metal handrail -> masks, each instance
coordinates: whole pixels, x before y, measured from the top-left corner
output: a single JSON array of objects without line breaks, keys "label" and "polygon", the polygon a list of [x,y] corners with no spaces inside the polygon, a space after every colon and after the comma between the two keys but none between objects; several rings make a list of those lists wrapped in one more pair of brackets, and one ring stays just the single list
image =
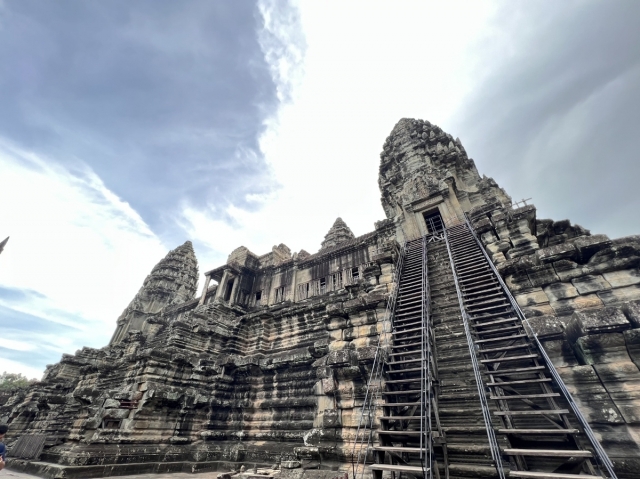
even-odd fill
[{"label": "metal handrail", "polygon": [[602,464],[610,475],[612,479],[618,479],[613,469],[613,464],[608,456],[595,436],[586,419],[583,415],[556,369],[539,340],[537,335],[504,281],[498,271],[465,214],[466,225],[476,241],[509,300],[514,310],[528,330],[529,336],[532,336],[552,376],[568,403],[577,419],[591,443],[596,453],[597,460]]},{"label": "metal handrail", "polygon": [[451,268],[459,303],[472,364],[478,392],[482,411],[490,447],[492,457],[494,461],[497,472],[500,479],[505,479],[505,475],[502,463],[501,454],[493,426],[483,381],[479,368],[478,360],[475,347],[469,326],[469,319],[465,309],[456,271],[452,253],[448,237],[448,231],[445,229],[445,240],[450,261]]},{"label": "metal handrail", "polygon": [[[432,351],[430,341],[430,302],[428,272],[428,266],[427,247],[428,239],[426,235],[422,239],[422,309],[421,313],[422,319],[421,387],[421,410],[420,457],[422,464],[424,478],[433,478],[433,440],[431,418],[432,375],[431,370],[431,357]],[[426,466],[423,457],[423,449],[425,454]]]},{"label": "metal handrail", "polygon": [[[392,322],[393,316],[395,309],[396,303],[406,250],[406,240],[399,251],[399,254],[394,275],[394,289],[387,303],[383,325],[383,329],[379,335],[375,354],[362,408],[352,452],[352,458],[356,456],[356,449],[359,443],[360,431],[362,429],[365,410],[367,410],[369,431],[366,447],[364,447],[364,456],[362,460],[362,476],[364,474],[367,458],[371,443],[373,434],[373,416],[371,411],[375,393],[379,392],[383,361],[381,350],[382,336],[390,331],[386,331],[386,324]],[[360,464],[365,439],[361,439],[356,462],[352,461],[352,474],[354,479],[357,479],[357,475],[356,464]],[[378,385],[372,388],[372,384],[377,382]]]}]

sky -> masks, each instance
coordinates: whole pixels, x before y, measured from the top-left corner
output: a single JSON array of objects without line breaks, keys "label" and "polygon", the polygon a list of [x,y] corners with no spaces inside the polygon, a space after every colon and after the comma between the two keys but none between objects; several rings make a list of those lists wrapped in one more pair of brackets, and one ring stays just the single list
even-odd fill
[{"label": "sky", "polygon": [[0,369],[39,378],[47,365],[84,346],[101,347],[108,343],[117,319],[152,268],[169,250],[191,239],[203,273],[225,262],[228,254],[240,244],[261,255],[280,243],[314,253],[336,217],[341,216],[357,236],[372,230],[374,222],[384,218],[377,182],[380,149],[396,122],[403,117],[427,119],[460,139],[481,173],[496,179],[514,199],[532,198],[540,218],[569,219],[593,231],[615,237],[640,233],[640,196],[636,195],[640,168],[640,3],[636,1],[388,1],[243,0],[234,2],[152,0],[99,2],[30,0],[0,0],[0,239],[11,237],[0,259]]}]

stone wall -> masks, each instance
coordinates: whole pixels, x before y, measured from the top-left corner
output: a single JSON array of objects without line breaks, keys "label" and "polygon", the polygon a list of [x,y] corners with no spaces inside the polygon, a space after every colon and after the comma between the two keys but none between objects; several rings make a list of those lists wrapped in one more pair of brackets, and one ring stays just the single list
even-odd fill
[{"label": "stone wall", "polygon": [[631,236],[612,240],[603,234],[591,235],[589,231],[568,221],[537,220],[535,207],[531,205],[515,209],[494,204],[479,207],[469,212],[472,223],[506,283],[534,329],[585,416],[621,474],[635,474],[640,468],[640,326],[640,236]]},{"label": "stone wall", "polygon": [[[155,314],[147,313],[138,329],[129,328],[110,345],[101,349],[85,348],[48,368],[42,381],[23,394],[4,398],[0,413],[12,424],[9,439],[28,434],[46,434],[47,443],[38,463],[12,459],[12,467],[52,477],[64,467],[66,476],[84,477],[150,471],[161,463],[176,470],[215,469],[230,463],[256,463],[267,465],[295,459],[312,466],[319,463],[335,467],[348,462],[370,366],[384,325],[386,302],[393,277],[393,248],[381,249],[379,243],[389,245],[386,230],[382,228],[363,243],[354,240],[326,248],[321,254],[304,256],[297,262],[286,260],[257,269],[253,289],[279,287],[278,277],[287,278],[289,289],[297,273],[299,282],[361,264],[359,278],[329,292],[294,301],[292,295],[275,304],[247,307],[213,299],[218,287],[208,288],[209,302],[196,298],[168,306]],[[229,262],[237,268],[239,255],[251,259],[256,255],[234,253]]]}]

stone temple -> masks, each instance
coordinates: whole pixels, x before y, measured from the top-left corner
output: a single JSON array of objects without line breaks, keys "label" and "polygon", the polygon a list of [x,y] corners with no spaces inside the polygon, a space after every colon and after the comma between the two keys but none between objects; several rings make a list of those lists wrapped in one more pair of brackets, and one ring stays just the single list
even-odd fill
[{"label": "stone temple", "polygon": [[239,477],[328,478],[503,478],[640,477],[640,236],[611,239],[564,220],[538,219],[534,205],[518,206],[493,179],[481,175],[459,141],[426,120],[401,119],[383,145],[379,170],[380,197],[386,216],[368,233],[356,238],[345,222],[338,217],[316,253],[293,252],[283,243],[260,255],[241,245],[230,253],[226,263],[206,271],[204,286],[198,291],[198,264],[190,241],[169,252],[154,268],[119,319],[110,344],[100,349],[84,348],[48,367],[42,380],[27,390],[0,396],[0,422],[9,422],[9,467],[49,478],[89,478],[147,472],[218,471]]}]

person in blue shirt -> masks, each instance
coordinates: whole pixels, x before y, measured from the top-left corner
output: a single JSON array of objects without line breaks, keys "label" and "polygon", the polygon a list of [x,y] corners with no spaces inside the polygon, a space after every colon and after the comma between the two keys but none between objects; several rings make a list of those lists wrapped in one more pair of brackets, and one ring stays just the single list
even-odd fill
[{"label": "person in blue shirt", "polygon": [[7,451],[6,447],[3,443],[4,437],[6,433],[8,430],[8,426],[3,424],[4,425],[0,425],[0,470],[4,468],[5,466],[6,455]]}]

